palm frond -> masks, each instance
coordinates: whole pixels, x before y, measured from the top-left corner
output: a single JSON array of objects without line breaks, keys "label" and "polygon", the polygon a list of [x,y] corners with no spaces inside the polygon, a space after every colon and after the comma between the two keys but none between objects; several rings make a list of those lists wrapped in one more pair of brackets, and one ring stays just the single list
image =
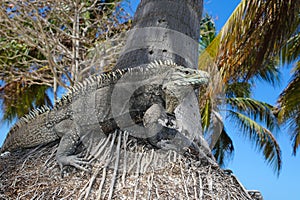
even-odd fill
[{"label": "palm frond", "polygon": [[234,82],[232,83],[227,83],[225,86],[225,90],[226,96],[227,98],[240,97],[249,98],[251,95],[251,84],[247,82]]},{"label": "palm frond", "polygon": [[[254,71],[252,75],[250,76],[254,76],[252,77],[261,81],[265,81],[265,82],[269,83],[274,86],[277,86],[281,84],[281,73],[278,66],[279,62],[279,59],[277,55],[276,57],[272,57],[274,58],[264,60],[264,61],[261,68],[257,68],[257,71]],[[246,79],[247,79],[247,77],[243,77]]]},{"label": "palm frond", "polygon": [[212,108],[211,107],[211,99],[206,99],[203,107],[200,108],[201,114],[201,121],[203,130],[206,131],[210,125],[211,115]]},{"label": "palm frond", "polygon": [[[287,121],[287,123],[289,127],[289,132],[291,136],[292,145],[293,151],[293,155],[296,155],[298,149],[300,144],[300,114],[298,114],[293,117],[295,118],[289,118]],[[300,112],[299,106],[297,109],[298,113]]]},{"label": "palm frond", "polygon": [[200,24],[200,38],[199,42],[200,46],[200,51],[202,51],[212,42],[216,35],[216,28],[211,16],[210,17],[207,13],[201,21]]},{"label": "palm frond", "polygon": [[[288,64],[294,61],[299,58],[300,54],[300,33],[298,29],[298,33],[294,35],[288,40],[286,45],[282,48],[281,55],[281,59],[282,63],[286,63]],[[299,21],[298,23],[300,23]],[[300,20],[300,17],[299,18]]]},{"label": "palm frond", "polygon": [[279,145],[272,133],[267,129],[257,123],[253,120],[246,116],[240,113],[232,111],[228,111],[230,112],[230,116],[236,123],[234,124],[238,125],[242,133],[247,137],[248,137],[251,142],[254,142],[255,146],[258,150],[263,152],[263,155],[268,164],[273,165],[275,171],[279,174],[282,166],[281,151]]},{"label": "palm frond", "polygon": [[277,101],[281,110],[279,114],[282,122],[289,118],[294,117],[295,114],[299,114],[297,112],[300,105],[300,60],[297,64],[297,65],[296,69],[288,85],[283,91],[280,95]]},{"label": "palm frond", "polygon": [[279,106],[278,109],[279,110],[277,114],[278,114],[279,122],[287,125],[291,136],[293,148],[293,154],[296,155],[297,148],[299,147],[300,143],[300,60],[297,64],[296,69],[289,84],[288,85],[280,95],[277,102]]},{"label": "palm frond", "polygon": [[261,122],[265,123],[267,128],[271,130],[271,131],[278,130],[279,128],[278,122],[276,117],[273,113],[273,111],[274,107],[271,105],[264,102],[258,101],[251,98],[235,97],[237,98],[227,98],[227,102],[231,107],[234,111],[237,111],[246,115],[254,119],[254,120],[258,120]]},{"label": "palm frond", "polygon": [[47,92],[48,86],[40,85],[32,85],[30,86],[22,85],[22,83],[14,82],[14,84],[10,84],[0,88],[0,94],[3,113],[2,120],[4,122],[12,122],[16,118],[20,118],[26,114],[28,114],[33,108],[40,107],[43,105],[46,105],[52,107],[52,103],[49,96]]},{"label": "palm frond", "polygon": [[231,139],[225,130],[224,126],[224,122],[221,116],[217,111],[210,108],[211,109],[210,116],[209,127],[206,129],[204,134],[205,138],[209,145],[210,149],[212,149],[212,152],[217,161],[220,166],[224,167],[226,163],[226,161],[230,160],[233,156],[234,148],[233,143]]},{"label": "palm frond", "polygon": [[199,68],[203,68],[201,65],[207,64],[207,56],[212,61],[216,63],[220,69],[224,69],[223,77],[225,82],[229,80],[250,79],[262,68],[266,68],[266,60],[272,60],[278,56],[282,46],[286,44],[289,38],[294,34],[298,27],[300,2],[299,1],[285,0],[271,0],[267,1],[257,0],[243,0],[238,6],[213,42],[208,46],[207,50],[202,53],[199,58]]},{"label": "palm frond", "polygon": [[227,133],[224,128],[223,129],[218,140],[217,141],[213,149],[212,148],[212,152],[215,158],[220,166],[223,167],[226,165],[226,161],[230,160],[233,156],[234,152],[234,148],[233,143],[231,139]]}]

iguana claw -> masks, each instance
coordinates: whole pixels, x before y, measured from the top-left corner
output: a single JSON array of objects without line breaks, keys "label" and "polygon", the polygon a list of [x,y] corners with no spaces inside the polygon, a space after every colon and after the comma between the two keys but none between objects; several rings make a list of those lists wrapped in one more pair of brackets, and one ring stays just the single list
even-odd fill
[{"label": "iguana claw", "polygon": [[70,155],[72,156],[62,156],[56,159],[58,161],[62,174],[64,170],[62,169],[66,166],[71,166],[76,167],[74,168],[87,172],[91,172],[90,167],[86,167],[89,166],[90,166],[90,162],[83,158],[79,158],[75,155]]}]

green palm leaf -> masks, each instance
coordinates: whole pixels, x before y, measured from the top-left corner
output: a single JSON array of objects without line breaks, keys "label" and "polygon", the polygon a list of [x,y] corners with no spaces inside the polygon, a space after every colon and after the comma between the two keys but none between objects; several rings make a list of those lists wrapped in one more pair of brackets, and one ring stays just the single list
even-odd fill
[{"label": "green palm leaf", "polygon": [[201,21],[200,24],[200,42],[199,40],[200,47],[200,51],[202,51],[212,42],[216,35],[216,28],[214,23],[211,17],[207,13]]},{"label": "green palm leaf", "polygon": [[224,128],[223,129],[218,140],[217,141],[213,149],[212,148],[212,152],[217,161],[220,166],[224,167],[226,163],[226,161],[230,160],[233,157],[234,149],[233,143],[230,137],[227,133]]},{"label": "green palm leaf", "polygon": [[281,81],[281,74],[278,66],[279,62],[279,60],[277,56],[270,59],[266,59],[262,64],[263,67],[259,68],[257,68],[257,71],[252,74],[249,78],[253,78],[256,79],[263,81],[267,81],[265,82],[272,84],[270,85],[276,86],[280,85]]},{"label": "green palm leaf", "polygon": [[204,131],[206,131],[210,125],[211,115],[212,108],[211,107],[211,99],[206,99],[208,100],[205,100],[204,106],[200,108],[201,113],[201,117],[202,129],[203,127]]},{"label": "green palm leaf", "polygon": [[52,107],[52,103],[49,96],[47,92],[48,86],[41,85],[23,86],[22,83],[15,82],[0,88],[1,106],[2,106],[3,114],[2,121],[11,122],[16,118],[20,118],[26,114],[27,114],[33,109],[37,107],[41,107],[42,105],[46,105]]},{"label": "green palm leaf", "polygon": [[298,62],[296,68],[296,69],[290,82],[283,92],[280,95],[278,100],[279,108],[278,117],[281,123],[284,124],[288,125],[291,135],[293,144],[293,153],[295,156],[298,146],[299,148],[300,142],[300,62]]},{"label": "green palm leaf", "polygon": [[[287,44],[282,48],[281,55],[281,59],[283,63],[290,63],[298,59],[300,55],[300,34],[299,32],[300,30],[298,30],[298,33],[290,38],[287,42]],[[300,24],[300,17],[298,17],[298,24]]]},{"label": "green palm leaf", "polygon": [[274,107],[271,105],[264,102],[258,101],[251,98],[235,97],[237,98],[228,98],[226,99],[229,106],[234,110],[246,115],[255,120],[259,120],[261,122],[265,123],[267,128],[272,131],[274,130],[278,130],[279,128],[278,121],[276,117],[273,113]]},{"label": "green palm leaf", "polygon": [[[293,154],[296,155],[297,150],[300,144],[300,115],[298,114],[294,117],[296,118],[290,118],[289,121],[289,126],[291,133],[291,137],[293,149]],[[298,113],[300,112],[299,106],[297,109]]]},{"label": "green palm leaf", "polygon": [[230,115],[229,115],[239,127],[242,133],[247,137],[248,137],[251,142],[254,142],[255,145],[258,150],[263,152],[264,157],[268,164],[273,165],[275,171],[279,174],[282,165],[281,152],[279,145],[276,140],[275,138],[269,130],[260,125],[256,122],[250,118],[241,113],[235,112],[231,110],[230,112],[229,110]]},{"label": "green palm leaf", "polygon": [[251,96],[251,84],[247,82],[234,82],[232,83],[227,83],[225,86],[225,93],[227,98],[239,97],[243,97],[248,98]]},{"label": "green palm leaf", "polygon": [[296,113],[297,115],[297,108],[299,107],[300,99],[300,60],[297,64],[297,68],[293,75],[291,80],[288,85],[280,95],[278,101],[281,107],[281,116],[279,117],[288,118],[293,117]]},{"label": "green palm leaf", "polygon": [[207,59],[209,56],[211,61],[216,63],[220,69],[224,68],[224,81],[245,79],[248,80],[257,75],[260,70],[267,71],[269,70],[265,69],[273,59],[273,62],[279,54],[280,50],[286,43],[290,37],[294,34],[298,27],[298,17],[300,5],[300,1],[284,0],[271,0],[267,1],[257,0],[243,0],[238,6],[215,39],[209,46],[206,51],[201,54],[199,58],[199,69],[204,67],[200,65],[207,65]]},{"label": "green palm leaf", "polygon": [[[230,160],[233,156],[234,148],[233,143],[231,139],[225,130],[223,121],[221,115],[210,107],[206,107],[206,108],[202,110],[207,110],[207,112],[202,112],[202,118],[204,113],[205,117],[203,118],[206,120],[204,124],[205,124],[204,129],[204,134],[207,141],[208,142],[213,154],[217,161],[220,166],[224,167],[226,162],[226,161]],[[211,101],[207,101],[208,103]]]}]

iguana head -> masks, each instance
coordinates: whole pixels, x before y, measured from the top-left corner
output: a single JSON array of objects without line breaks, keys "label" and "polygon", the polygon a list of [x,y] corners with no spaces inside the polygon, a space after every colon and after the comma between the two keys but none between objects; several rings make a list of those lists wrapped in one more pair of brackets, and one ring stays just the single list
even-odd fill
[{"label": "iguana head", "polygon": [[206,86],[208,84],[209,80],[209,75],[207,72],[195,69],[187,68],[180,66],[175,66],[170,72],[167,77],[166,81],[164,81],[162,88],[165,94],[167,112],[172,113],[173,113],[175,109],[180,103],[188,93],[192,92],[202,86]]},{"label": "iguana head", "polygon": [[200,86],[204,86],[208,84],[209,79],[209,75],[207,72],[200,70],[188,68],[181,66],[175,66],[171,73],[170,72],[169,83],[166,84],[169,85],[176,85],[177,87],[184,86],[190,86],[194,88],[195,89],[199,88]]}]

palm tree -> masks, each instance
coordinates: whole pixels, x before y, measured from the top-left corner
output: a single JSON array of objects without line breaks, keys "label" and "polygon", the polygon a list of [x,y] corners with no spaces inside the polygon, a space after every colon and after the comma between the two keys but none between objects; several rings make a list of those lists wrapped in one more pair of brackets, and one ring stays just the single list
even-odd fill
[{"label": "palm tree", "polygon": [[[177,64],[190,68],[196,68],[198,60],[198,41],[200,33],[200,22],[202,15],[202,0],[194,0],[196,1],[185,0],[183,4],[178,1],[171,1],[163,0],[159,2],[151,0],[143,0],[139,5],[134,17],[133,27],[128,34],[128,38],[123,51],[114,69],[131,68],[142,66],[158,60],[163,61],[170,60]],[[202,136],[200,118],[197,99],[195,95],[191,91],[190,96],[186,97],[188,104],[180,104],[182,111],[178,115],[175,111],[176,119],[179,119],[182,126],[189,134],[189,139],[203,145],[199,145],[204,151],[210,154],[210,150]],[[180,10],[185,15],[180,15],[176,10]]]},{"label": "palm tree", "polygon": [[[52,79],[50,71],[47,67],[41,68],[38,73],[44,74],[39,77],[39,80],[31,81],[33,78],[26,74],[25,71],[34,71],[35,67],[32,65],[31,67],[25,64],[33,57],[37,60],[45,60],[44,56],[35,48],[31,48],[27,45],[19,41],[15,40],[9,41],[5,36],[0,34],[0,72],[1,80],[0,93],[1,105],[3,113],[2,121],[12,122],[15,117],[19,118],[26,114],[35,107],[39,107],[45,105],[52,107],[52,103],[48,93],[47,92],[50,88],[52,84],[47,84],[46,80]],[[14,75],[13,70],[21,76]]]},{"label": "palm tree", "polygon": [[[294,43],[289,39],[299,31],[299,1],[295,2],[290,1],[278,0],[262,1],[258,0],[254,1],[242,0],[220,32],[199,57],[199,68],[204,69],[211,66],[215,66],[220,75],[215,78],[220,84],[215,84],[210,91],[216,90],[218,94],[223,93],[225,97],[225,102],[230,105],[230,110],[227,112],[228,116],[236,120],[244,134],[262,151],[265,158],[269,163],[273,163],[276,171],[279,172],[281,165],[280,149],[271,131],[276,129],[277,123],[274,113],[274,107],[268,104],[251,99],[249,90],[253,82],[258,79],[266,81],[274,85],[279,81],[278,65],[280,58],[280,52],[284,46],[288,44],[296,49]],[[223,161],[224,153],[232,151],[232,144],[225,130],[221,128],[221,136],[217,142],[214,150],[219,161]],[[209,106],[214,105],[219,105],[218,102],[212,102],[217,98],[211,98],[212,92],[206,97],[207,101],[205,105]],[[204,115],[205,121],[209,123],[211,116],[207,108],[201,113],[210,115]],[[280,98],[279,102],[283,102],[288,93],[283,93]],[[295,144],[299,144],[298,134],[294,134],[294,138]],[[266,128],[254,121],[256,119],[265,123]],[[283,119],[291,119],[291,111],[286,115]],[[216,87],[225,83],[225,88]],[[291,57],[295,58],[295,54],[291,54]],[[282,108],[281,116],[284,113]],[[206,127],[210,124],[203,124]],[[214,97],[217,95],[213,93]]]},{"label": "palm tree", "polygon": [[[223,78],[220,79],[221,74],[217,72],[217,76],[213,76],[214,80],[211,82],[221,82],[225,85],[222,89],[216,90],[216,85],[210,86],[210,91],[200,97],[200,102],[204,100],[201,107],[202,125],[208,138],[214,155],[220,166],[224,166],[226,161],[232,157],[234,149],[233,143],[227,132],[222,119],[216,112],[221,105],[223,113],[225,113],[225,118],[235,122],[238,126],[243,134],[249,137],[251,141],[255,141],[257,146],[265,146],[261,149],[265,151],[264,155],[266,160],[270,162],[274,162],[274,167],[277,172],[279,172],[281,167],[281,154],[279,146],[271,131],[273,131],[277,128],[278,124],[276,119],[272,112],[273,106],[263,102],[261,102],[251,98],[251,90],[253,82],[249,82],[245,81],[241,82],[235,81],[225,83]],[[201,34],[200,45],[202,50],[200,53],[205,53],[205,50],[216,37],[216,31],[211,17],[207,16],[202,20],[201,27]],[[273,79],[277,72],[277,69],[268,81],[272,83]],[[259,122],[265,123],[267,128],[263,127]],[[265,140],[265,144],[261,142]],[[221,95],[223,91],[224,95]]]}]

